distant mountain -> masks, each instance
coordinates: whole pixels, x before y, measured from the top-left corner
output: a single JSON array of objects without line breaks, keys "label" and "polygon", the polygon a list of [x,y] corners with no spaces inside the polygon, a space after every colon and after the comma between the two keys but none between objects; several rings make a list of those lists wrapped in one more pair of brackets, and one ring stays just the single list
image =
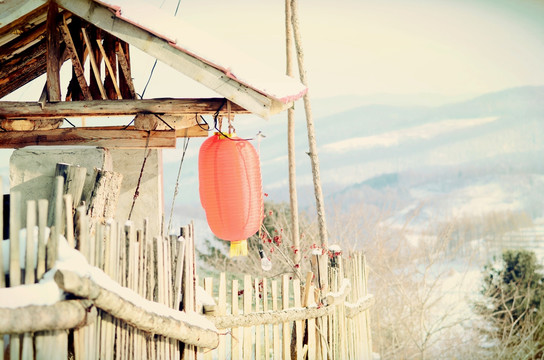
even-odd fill
[{"label": "distant mountain", "polygon": [[[387,193],[388,202],[397,199],[400,207],[408,206],[410,202],[424,200],[424,194],[431,196],[440,188],[439,194],[443,194],[470,186],[471,182],[490,184],[496,182],[501,189],[505,189],[524,173],[531,178],[534,186],[540,186],[539,176],[543,174],[541,160],[544,154],[544,86],[527,86],[481,95],[468,100],[436,106],[421,106],[421,102],[408,101],[402,106],[386,104],[368,104],[364,98],[322,99],[313,105],[321,172],[321,178],[328,201],[354,202],[359,201],[374,202],[376,206],[383,205],[381,194]],[[236,119],[237,132],[244,137],[251,137],[260,130],[267,136],[259,144],[253,143],[260,148],[264,190],[272,201],[288,201],[286,123],[285,114],[265,122],[256,118]],[[308,150],[303,104],[299,101],[296,112],[297,183],[301,207],[313,204],[312,178],[309,158],[305,154]],[[187,158],[182,177],[182,184],[188,191],[180,196],[190,203],[198,203],[196,162],[199,140],[191,141],[191,155]],[[177,163],[165,163],[165,183],[172,182],[177,172]],[[172,185],[165,184],[167,205]],[[531,186],[524,185],[528,195]],[[449,204],[457,203],[448,197]]]}]

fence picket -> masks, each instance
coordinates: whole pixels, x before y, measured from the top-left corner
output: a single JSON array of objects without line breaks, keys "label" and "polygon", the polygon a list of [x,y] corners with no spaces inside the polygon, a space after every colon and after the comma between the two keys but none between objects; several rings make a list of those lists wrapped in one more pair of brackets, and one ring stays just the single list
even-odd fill
[{"label": "fence picket", "polygon": [[[261,359],[261,327],[262,326],[259,325],[255,326],[255,359]],[[255,277],[254,281],[255,297],[255,312],[257,313],[261,311],[261,301],[260,297],[262,294],[259,290],[259,279]]]},{"label": "fence picket", "polygon": [[[227,297],[227,291],[226,274],[223,272],[221,272],[220,275],[219,291],[218,298],[218,303],[217,312],[220,317],[226,315]],[[226,335],[222,335],[219,339],[219,343],[217,351],[218,359],[226,359]]]},{"label": "fence picket", "polygon": [[[294,346],[295,351],[296,359],[301,360],[303,359],[303,345],[302,347],[303,339],[303,321],[299,320],[295,322],[295,348]],[[301,296],[300,289],[301,291],[300,282],[299,278],[293,281],[293,289],[294,305],[296,309],[302,307],[301,300]]]},{"label": "fence picket", "polygon": [[[244,314],[250,314],[252,311],[252,289],[251,276],[247,274],[244,277],[244,282],[243,305],[243,310]],[[246,326],[248,327],[244,327],[243,334],[243,360],[250,360],[253,353],[253,349],[252,332],[252,327]]]},{"label": "fence picket", "polygon": [[[273,356],[275,360],[281,359],[280,346],[280,340],[279,325],[274,323],[273,328]],[[271,283],[272,289],[272,311],[278,311],[278,307],[277,281],[273,280]]]},{"label": "fence picket", "polygon": [[[233,328],[231,334],[231,356],[232,360],[236,360],[240,358],[240,348],[239,344],[240,340],[240,333],[239,328]],[[231,291],[231,315],[239,315],[238,296],[238,280],[232,280]]]},{"label": "fence picket", "polygon": [[[264,325],[264,360],[268,360],[270,356],[270,326],[268,325]],[[263,281],[262,292],[263,310],[264,312],[268,311],[269,308],[268,303],[268,281],[265,277],[261,280]]]},{"label": "fence picket", "polygon": [[[290,334],[291,322],[286,322],[282,324],[282,349],[283,359],[290,359],[291,357],[290,349],[291,343],[291,338]],[[289,309],[289,276],[285,273],[282,277],[282,309],[284,310]]]}]

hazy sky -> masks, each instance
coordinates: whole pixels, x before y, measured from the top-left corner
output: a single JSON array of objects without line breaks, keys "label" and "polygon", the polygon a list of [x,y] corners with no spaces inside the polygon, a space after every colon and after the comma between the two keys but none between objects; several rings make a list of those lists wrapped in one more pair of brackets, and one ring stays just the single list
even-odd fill
[{"label": "hazy sky", "polygon": [[[310,91],[312,98],[352,94],[363,95],[380,93],[409,94],[475,95],[521,85],[544,85],[544,0],[299,0],[299,13]],[[284,0],[181,0],[178,16],[212,36],[222,39],[227,43],[267,65],[265,71],[285,72]],[[196,97],[217,95],[159,62],[145,97]],[[133,49],[133,75],[137,92],[141,93],[154,60]],[[2,100],[37,100],[45,81],[42,77],[33,84],[6,97]],[[173,15],[178,0],[148,0]],[[9,152],[0,150],[0,167],[6,166]],[[62,70],[70,72],[66,63]]]},{"label": "hazy sky", "polygon": [[[308,76],[312,95],[316,97],[350,94],[403,93],[479,94],[515,86],[544,84],[544,1],[530,0],[347,0],[328,1],[319,0],[299,0],[299,10]],[[284,1],[228,0],[181,0],[178,16],[213,36],[222,38],[244,52],[280,71],[284,72]],[[177,0],[153,0],[162,8],[173,13],[177,4]],[[158,71],[155,80],[162,78]]]}]

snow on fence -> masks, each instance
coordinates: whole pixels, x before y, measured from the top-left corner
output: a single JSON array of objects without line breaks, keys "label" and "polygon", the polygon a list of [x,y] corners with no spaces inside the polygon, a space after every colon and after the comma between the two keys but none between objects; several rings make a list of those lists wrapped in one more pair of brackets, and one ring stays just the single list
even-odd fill
[{"label": "snow on fence", "polygon": [[[216,306],[204,306],[205,312],[214,314],[207,316],[225,336],[221,336],[218,349],[201,351],[204,359],[355,359],[371,359],[370,319],[368,311],[374,300],[367,292],[367,275],[364,257],[361,253],[353,253],[342,261],[341,257],[336,258],[336,266],[329,266],[329,276],[332,292],[321,296],[312,284],[312,273],[307,274],[304,280],[283,275],[279,281],[265,278],[253,278],[246,274],[241,281],[235,279],[227,282],[225,273],[221,273],[218,284],[211,278],[205,278],[203,284],[206,292],[218,301]],[[301,286],[302,282],[309,286]]]},{"label": "snow on fence", "polygon": [[[204,279],[204,288],[216,301],[216,305],[204,301],[205,316],[197,313],[197,303],[206,297],[198,294],[199,290],[195,264],[193,225],[181,228],[181,237],[150,236],[145,221],[141,230],[130,223],[120,226],[114,222],[103,223],[103,218],[95,214],[107,214],[104,204],[93,203],[73,209],[70,193],[58,177],[50,206],[46,200],[30,201],[22,205],[17,192],[11,195],[9,230],[11,240],[2,242],[0,249],[0,350],[0,359],[250,359],[371,359],[371,347],[368,310],[373,301],[366,288],[367,274],[363,255],[355,252],[344,259],[337,257],[328,270],[332,293],[320,294],[313,286],[310,272],[303,281],[285,276],[280,280],[254,279],[246,274],[241,285],[236,279],[227,284],[225,273],[216,281],[210,278]],[[3,229],[2,208],[0,204],[0,233]],[[26,211],[26,224],[21,224],[20,217]],[[94,218],[87,213],[92,207]]]}]

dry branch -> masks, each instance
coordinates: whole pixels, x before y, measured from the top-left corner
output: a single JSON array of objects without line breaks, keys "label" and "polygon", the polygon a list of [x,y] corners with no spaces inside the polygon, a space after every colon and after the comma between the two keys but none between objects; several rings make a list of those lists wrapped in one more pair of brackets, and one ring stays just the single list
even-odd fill
[{"label": "dry branch", "polygon": [[63,330],[77,328],[87,325],[94,318],[89,311],[96,312],[96,310],[89,301],[73,300],[59,302],[53,305],[45,306],[29,306],[18,308],[0,308],[0,334],[19,334],[29,332],[34,332],[48,330]]},{"label": "dry branch", "polygon": [[[173,317],[155,313],[139,307],[127,299],[102,287],[91,279],[82,277],[73,272],[64,270],[58,270],[55,275],[55,281],[61,289],[74,295],[92,300],[97,307],[143,331],[168,337],[184,342],[184,343],[206,348],[216,348],[219,342],[219,337],[216,331],[207,328],[201,327]],[[172,309],[155,303],[156,307],[161,306],[167,312],[176,312]],[[138,296],[142,302],[147,301]]]}]

